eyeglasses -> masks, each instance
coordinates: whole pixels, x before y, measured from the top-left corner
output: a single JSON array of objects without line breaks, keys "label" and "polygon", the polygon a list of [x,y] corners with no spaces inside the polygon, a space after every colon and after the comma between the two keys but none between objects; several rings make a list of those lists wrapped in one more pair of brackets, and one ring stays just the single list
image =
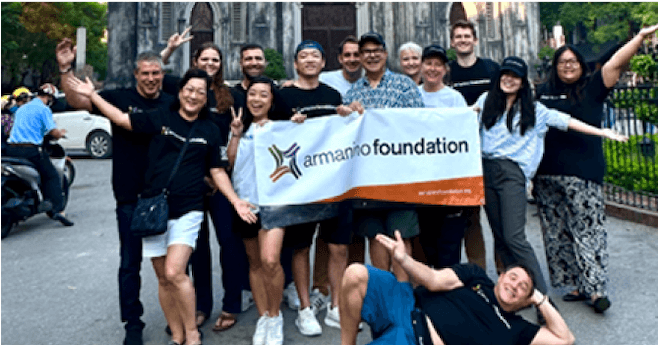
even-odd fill
[{"label": "eyeglasses", "polygon": [[381,48],[376,48],[378,49],[366,50],[368,49],[363,49],[361,50],[361,54],[365,56],[372,55],[379,55],[383,53],[385,49]]},{"label": "eyeglasses", "polygon": [[560,60],[557,62],[558,66],[564,66],[568,65],[578,67],[579,65],[579,63],[577,59],[571,59],[567,60]]}]

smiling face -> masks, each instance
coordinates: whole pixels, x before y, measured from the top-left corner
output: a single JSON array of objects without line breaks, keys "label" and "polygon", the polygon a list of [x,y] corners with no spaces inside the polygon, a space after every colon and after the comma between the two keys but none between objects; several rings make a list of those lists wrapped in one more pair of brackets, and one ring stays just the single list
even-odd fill
[{"label": "smiling face", "polygon": [[364,69],[368,72],[372,73],[376,73],[384,71],[386,66],[386,62],[388,54],[382,45],[377,44],[373,42],[366,42],[360,49],[361,58],[361,62]]},{"label": "smiling face", "polygon": [[297,56],[294,62],[294,66],[298,74],[302,77],[315,77],[319,75],[325,65],[325,60],[319,50],[311,48],[307,48],[302,50],[298,52]]},{"label": "smiling face", "polygon": [[207,80],[200,78],[191,78],[183,87],[179,92],[180,107],[180,111],[189,117],[193,117],[197,115],[205,105],[207,100]]},{"label": "smiling face", "polygon": [[517,94],[520,89],[522,85],[522,79],[512,72],[508,71],[503,71],[501,75],[500,80],[500,87],[503,92],[508,95]]},{"label": "smiling face", "polygon": [[203,50],[196,61],[194,61],[194,66],[207,72],[209,76],[213,77],[221,68],[221,60],[219,52],[212,48],[208,48]]},{"label": "smiling face", "polygon": [[241,69],[243,74],[253,77],[259,76],[263,74],[265,70],[266,66],[266,62],[263,50],[256,48],[252,49],[249,49],[242,52],[242,56],[240,62]]},{"label": "smiling face", "polygon": [[157,62],[149,61],[141,61],[138,63],[138,67],[134,72],[134,76],[137,82],[136,84],[136,88],[139,94],[144,98],[153,99],[158,97],[160,90],[162,86],[163,74],[161,65]]},{"label": "smiling face", "polygon": [[474,52],[474,48],[477,43],[477,38],[473,35],[473,31],[469,28],[461,27],[456,27],[453,32],[453,36],[451,38],[451,47],[453,47],[457,55],[469,55]]},{"label": "smiling face", "polygon": [[500,305],[506,310],[518,310],[524,307],[529,303],[528,299],[533,291],[534,287],[531,279],[527,272],[522,267],[515,267],[499,275],[498,282],[494,288],[494,292]]},{"label": "smiling face", "polygon": [[567,49],[561,55],[557,60],[557,74],[560,80],[566,84],[570,84],[575,82],[579,80],[582,75],[583,71],[582,67],[576,56],[572,51]]},{"label": "smiling face", "polygon": [[266,118],[271,107],[272,106],[273,98],[272,90],[270,85],[265,83],[255,83],[250,86],[247,94],[246,101],[247,107],[253,116],[255,121]]},{"label": "smiling face", "polygon": [[447,66],[441,58],[437,57],[428,57],[421,63],[421,73],[423,82],[429,86],[439,86],[443,85],[443,79],[447,72]]},{"label": "smiling face", "polygon": [[404,74],[411,77],[418,75],[420,73],[421,65],[421,56],[416,52],[410,49],[408,49],[401,52],[400,57],[400,65]]},{"label": "smiling face", "polygon": [[349,42],[343,45],[343,50],[338,57],[338,60],[344,70],[348,73],[355,73],[361,70],[361,62],[358,44]]}]

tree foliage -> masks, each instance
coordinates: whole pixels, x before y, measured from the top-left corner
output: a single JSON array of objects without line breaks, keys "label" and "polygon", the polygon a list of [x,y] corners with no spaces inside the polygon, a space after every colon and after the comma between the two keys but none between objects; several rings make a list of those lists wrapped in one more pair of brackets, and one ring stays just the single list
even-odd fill
[{"label": "tree foliage", "polygon": [[566,35],[574,32],[580,24],[587,30],[587,41],[594,44],[601,44],[610,40],[623,41],[631,37],[640,27],[658,23],[658,3],[652,2],[647,3],[627,2],[555,2],[551,3],[540,3],[540,13],[542,24],[550,29],[559,22],[563,27]]},{"label": "tree foliage", "polygon": [[107,24],[107,4],[87,2],[40,2],[22,3],[16,2],[8,3],[2,2],[2,66],[10,71],[11,76],[21,82],[21,77],[28,70],[36,71],[41,77],[40,82],[51,79],[53,75],[44,75],[56,68],[54,53],[55,47],[59,40],[65,37],[75,38],[77,27],[84,26],[87,30],[86,48],[87,47],[86,61],[104,79],[107,68],[107,45],[101,41]]},{"label": "tree foliage", "polygon": [[265,57],[268,64],[265,70],[264,75],[274,80],[281,80],[287,78],[287,76],[283,62],[283,57],[281,53],[275,50],[270,48],[265,48],[264,53]]}]

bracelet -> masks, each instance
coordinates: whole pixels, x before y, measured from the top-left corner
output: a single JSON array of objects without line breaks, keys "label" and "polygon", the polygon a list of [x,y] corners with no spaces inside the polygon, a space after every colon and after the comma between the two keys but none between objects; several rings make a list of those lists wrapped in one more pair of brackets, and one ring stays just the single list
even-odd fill
[{"label": "bracelet", "polygon": [[65,74],[71,71],[72,69],[72,65],[68,65],[70,66],[67,69],[63,70],[59,69],[61,70],[59,70],[60,74]]},{"label": "bracelet", "polygon": [[540,307],[543,303],[547,301],[548,298],[547,295],[544,295],[543,299],[538,303],[534,305],[537,307]]}]

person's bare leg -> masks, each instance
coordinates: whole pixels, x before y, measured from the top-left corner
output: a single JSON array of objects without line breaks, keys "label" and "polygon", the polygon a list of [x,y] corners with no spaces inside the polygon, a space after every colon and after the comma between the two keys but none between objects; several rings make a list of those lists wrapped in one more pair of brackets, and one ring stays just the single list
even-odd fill
[{"label": "person's bare leg", "polygon": [[387,249],[381,244],[373,238],[374,239],[369,239],[370,258],[371,260],[372,266],[387,271],[391,271],[391,258]]},{"label": "person's bare leg", "polygon": [[364,299],[367,291],[368,279],[369,279],[367,268],[362,264],[352,264],[345,271],[342,281],[339,301],[340,305],[339,309],[341,330],[341,345],[355,345],[359,329],[359,324],[361,321],[361,312]]},{"label": "person's bare leg", "polygon": [[262,316],[268,309],[269,305],[267,291],[263,279],[264,275],[263,271],[258,238],[243,239],[249,264],[249,279],[254,302],[258,311],[259,316]]},{"label": "person's bare leg", "polygon": [[263,268],[264,284],[268,297],[268,305],[267,310],[271,317],[278,316],[283,295],[284,273],[280,261],[280,256],[284,235],[284,231],[281,227],[269,230],[261,230],[259,233],[259,243]]},{"label": "person's bare leg", "polygon": [[310,297],[309,293],[310,277],[310,247],[300,249],[296,249],[293,254],[292,263],[293,280],[294,280],[297,291],[300,301],[300,311],[310,306]]},{"label": "person's bare leg", "polygon": [[200,336],[196,322],[196,309],[195,290],[192,282],[185,270],[192,252],[192,248],[186,245],[175,244],[168,247],[165,264],[165,273],[168,281],[174,286],[173,293],[184,328],[185,332],[185,343],[191,345],[200,343]]},{"label": "person's bare leg", "polygon": [[158,280],[158,298],[165,317],[172,333],[172,340],[182,344],[185,339],[185,335],[183,322],[177,309],[176,302],[173,295],[173,286],[167,281],[165,273],[165,256],[154,258],[151,259],[156,276]]},{"label": "person's bare leg", "polygon": [[329,258],[327,270],[328,271],[331,296],[332,300],[332,307],[339,306],[340,288],[344,273],[346,269],[348,260],[348,246],[344,244],[332,244],[328,244],[329,252]]}]

